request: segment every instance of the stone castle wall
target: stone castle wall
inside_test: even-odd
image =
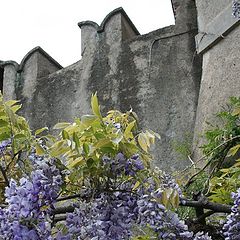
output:
[[[198,16],[194,0],[172,0],[176,21],[175,25],[156,30],[145,35],[141,35],[122,8],[116,9],[109,14],[100,25],[91,21],[80,22],[82,54],[81,60],[70,66],[63,68],[42,49],[38,47],[30,51],[19,65],[14,61],[0,62],[1,67],[4,68],[3,86],[4,98],[19,98],[23,104],[22,114],[28,119],[30,124],[33,129],[45,126],[51,127],[61,121],[71,121],[74,117],[90,113],[90,95],[97,90],[103,113],[113,108],[125,111],[131,108],[138,114],[141,128],[149,128],[159,133],[162,137],[153,150],[156,165],[168,171],[180,169],[189,164],[188,159],[181,160],[172,145],[188,136],[188,141],[192,142],[194,129],[199,133],[204,127],[204,119],[212,115],[212,108],[221,105],[229,95],[237,95],[238,81],[236,81],[238,63],[235,61],[239,58],[234,54],[228,39],[218,40],[207,47],[210,35],[200,36],[211,21],[227,6],[226,1],[215,1],[219,8],[213,8],[209,1],[202,0],[196,1]],[[222,88],[229,84],[233,84],[233,90],[223,93]],[[233,73],[219,75],[224,67],[228,70],[231,66]],[[221,58],[222,47],[226,48],[224,58]],[[198,54],[196,54],[195,35],[196,39]],[[237,38],[237,32],[231,38]],[[233,56],[227,56],[230,50]],[[202,72],[202,56],[203,58],[203,75]],[[238,28],[228,34],[233,34]],[[232,19],[234,25],[236,20]],[[214,103],[214,107],[210,105]]]
[[[201,152],[197,147],[203,143],[203,139],[199,139],[199,134],[210,128],[206,122],[212,122],[216,121],[215,114],[221,110],[224,105],[229,101],[229,97],[234,96],[240,97],[240,82],[239,78],[240,74],[240,56],[239,52],[240,42],[240,35],[239,20],[232,16],[232,0],[216,0],[212,1],[204,0],[197,0],[196,2],[198,13],[198,20],[199,32],[196,37],[196,41],[198,54],[202,55],[203,59],[203,69],[201,81],[201,85],[198,103],[197,114],[195,126],[194,149],[195,147],[195,159],[200,158]]]

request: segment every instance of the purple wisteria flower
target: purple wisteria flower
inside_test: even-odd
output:
[[[5,141],[0,142],[0,151],[4,151],[8,145],[9,146],[11,144],[11,140],[9,139],[7,140],[3,140]]]
[[[137,172],[142,170],[145,168],[143,163],[138,154],[132,156],[131,158],[127,159],[122,153],[118,153],[114,159],[112,159],[108,157],[103,157],[102,162],[103,162],[103,166],[105,169],[110,171],[112,175],[118,176],[122,174],[131,176],[135,176]]]
[[[240,208],[239,210],[240,204],[240,189],[238,189],[236,193],[232,193],[232,197],[234,201],[234,204],[231,209],[232,212],[231,213],[227,218],[227,222],[224,224],[223,229],[224,235],[226,240],[235,240],[240,239]]]
[[[233,0],[232,8],[233,16],[237,18],[240,18],[240,1],[238,0]]]
[[[34,169],[30,176],[27,176],[20,179],[19,183],[12,179],[10,181],[9,187],[6,188],[5,194],[8,207],[0,210],[0,235],[3,239],[24,240],[35,240],[52,239],[51,234],[51,227],[50,214],[54,208],[53,204],[56,200],[62,181],[60,173],[56,166],[50,163],[46,160],[43,161],[46,163],[39,165],[34,161]]]
[[[143,170],[144,166],[138,155],[135,155],[130,158],[126,158],[121,152],[113,160],[107,157],[103,158],[103,164],[111,173],[115,181],[109,181],[108,189],[93,196],[89,202],[79,199],[79,204],[73,213],[67,214],[66,227],[69,231],[65,234],[58,234],[58,240],[68,239],[69,240],[87,239],[96,240],[115,240],[130,239],[134,236],[136,227],[141,229],[150,228],[158,239],[173,240],[210,240],[211,238],[207,234],[199,233],[195,235],[188,230],[188,226],[180,220],[177,214],[165,208],[160,202],[161,195],[164,187],[176,189],[178,192],[179,188],[173,179],[166,174],[161,176],[161,184],[157,190],[156,185],[153,179],[147,175],[143,185],[133,191],[134,182],[120,182],[115,179],[120,176],[135,176],[137,172]],[[117,188],[113,185],[117,183]]]

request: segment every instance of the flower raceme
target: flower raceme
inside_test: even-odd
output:
[[[234,201],[234,204],[231,209],[231,214],[227,217],[227,221],[223,227],[223,229],[224,235],[226,240],[235,240],[240,239],[240,209],[239,211],[240,203],[240,189],[237,189],[239,190],[235,193],[232,193],[232,197]]]
[[[34,154],[30,157],[36,162],[33,161],[34,169],[29,177],[22,177],[18,184],[13,178],[10,182],[10,186],[6,188],[5,194],[8,207],[0,210],[0,236],[4,239],[15,239],[13,240],[28,239],[50,239],[51,231],[50,219],[51,213],[54,208],[53,205],[58,195],[62,181],[60,173],[56,166],[43,159],[40,162]]]

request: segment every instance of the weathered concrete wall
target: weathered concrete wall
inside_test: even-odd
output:
[[[34,92],[36,91],[37,87],[40,77],[46,76],[53,72],[55,72],[60,69],[62,69],[61,65],[59,64],[47,54],[44,50],[39,47],[36,47],[27,53],[21,62],[17,69],[17,76],[15,82],[15,90],[16,98],[21,100],[23,106],[21,112],[29,121],[31,126],[35,122],[41,124],[39,120],[34,118],[34,112],[32,111],[32,107],[34,104]],[[49,96],[44,101],[48,102]],[[48,92],[47,84],[45,87]]]
[[[11,61],[8,61],[0,63],[0,66],[4,69],[3,82],[3,92],[4,98],[5,100],[16,99],[16,84],[17,74],[17,70],[19,66],[16,62]]]
[[[203,52],[203,68],[197,113],[194,142],[195,144],[195,159],[197,159],[201,156],[201,152],[197,147],[203,143],[203,139],[199,139],[199,135],[209,128],[205,121],[214,123],[216,120],[214,114],[222,109],[220,108],[228,102],[230,96],[239,96],[240,86],[239,76],[240,74],[240,56],[239,52],[240,36],[240,27],[236,25],[232,26],[232,22],[236,21],[231,14],[231,0],[215,0],[211,1],[205,0],[196,0],[197,5],[199,25],[199,30],[200,34],[206,31],[205,35],[201,38],[209,37],[210,48],[206,48]],[[210,38],[217,34],[222,28],[227,26],[228,24],[231,31],[227,31],[223,38],[220,38],[217,43],[212,44]],[[207,31],[212,28],[212,33]],[[214,24],[215,27],[210,27]]]
[[[206,30],[207,26],[216,16],[222,12],[224,8],[225,8],[230,4],[232,3],[232,0],[213,0],[209,1],[205,0],[196,0],[196,4],[198,13],[198,22],[199,32],[202,32]]]
[[[187,134],[193,137],[193,132],[201,73],[201,63],[200,58],[196,56],[194,37],[197,33],[195,7],[192,0],[177,1],[178,5],[176,12],[176,26],[170,26],[141,36],[122,8],[113,11],[104,19],[101,25],[88,21],[79,23],[82,33],[82,60],[62,70],[54,61],[50,61],[53,65],[45,64],[48,58],[41,52],[35,50],[28,54],[23,63],[19,64],[23,67],[18,71],[21,75],[20,85],[16,91],[19,97],[24,103],[23,113],[29,120],[31,127],[36,128],[46,125],[50,128],[59,121],[70,121],[75,116],[90,113],[90,95],[97,90],[103,113],[113,108],[125,111],[131,108],[139,115],[141,127],[151,129],[161,134],[162,138],[157,144],[153,152],[155,156],[155,163],[167,171],[171,171],[182,168],[188,164],[187,160],[180,162],[177,155],[172,147],[172,142],[180,140]],[[188,11],[182,11],[187,7]]]

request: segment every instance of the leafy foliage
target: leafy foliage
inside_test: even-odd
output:
[[[20,171],[19,167],[22,163],[21,154],[25,151],[29,151],[31,146],[32,136],[28,125],[26,121],[23,117],[18,116],[16,113],[21,107],[18,101],[11,100],[11,101],[4,102],[1,94],[0,96],[0,149],[0,202],[3,201],[4,188],[9,185],[8,177],[9,178],[13,177],[18,178],[20,175],[21,169]]]
[[[240,145],[240,98],[232,97],[227,110],[219,112],[217,116],[220,119],[221,125],[217,126],[206,132],[206,138],[208,142],[203,147],[203,151],[208,157],[208,163],[210,166],[209,188],[208,190],[210,193],[209,199],[215,202],[223,203],[228,204],[232,204],[231,193],[236,191],[240,186],[240,184],[238,180],[240,175],[239,167],[240,165],[238,158],[239,151]]]
[[[54,128],[60,132],[56,137],[47,133],[47,128],[37,129],[33,135],[25,119],[15,113],[21,107],[17,101],[4,102],[1,98],[0,129],[1,172],[3,181],[2,196],[2,203],[6,204],[5,208],[0,208],[0,231],[2,239],[52,239],[56,240],[93,239],[168,239],[211,240],[207,233],[199,232],[195,234],[189,230],[187,225],[178,217],[177,212],[185,219],[190,216],[195,217],[191,212],[179,210],[179,205],[184,202],[185,197],[190,198],[193,191],[201,192],[201,188],[209,187],[208,198],[215,202],[228,203],[234,201],[233,211],[224,227],[225,235],[238,236],[232,232],[231,224],[236,228],[237,224],[235,220],[238,213],[237,200],[236,194],[233,200],[229,197],[231,191],[236,191],[239,187],[237,179],[239,179],[239,166],[238,153],[240,145],[239,140],[239,128],[240,100],[232,97],[230,111],[221,112],[218,116],[223,120],[223,125],[208,131],[207,136],[208,143],[203,148],[209,159],[205,166],[211,165],[212,169],[210,175],[200,169],[193,168],[194,180],[184,192],[185,196],[174,179],[159,169],[151,167],[151,156],[149,149],[159,135],[150,130],[142,131],[138,130],[136,114],[131,110],[125,113],[110,110],[106,116],[102,116],[96,93],[91,98],[92,115],[85,115],[80,118],[76,118],[73,123],[64,122],[56,124]],[[65,222],[59,222],[57,213],[61,211],[61,203],[72,212],[65,215]],[[225,166],[225,159],[234,157],[232,166]]]
[[[136,114],[132,111],[124,113],[117,111],[109,111],[107,117],[102,117],[96,94],[92,96],[91,104],[93,115],[85,115],[80,118],[75,119],[74,123],[59,123],[55,125],[54,129],[61,129],[59,136],[56,138],[52,136],[43,136],[42,139],[46,140],[46,145],[48,146],[47,153],[56,158],[62,160],[63,158],[69,171],[69,173],[66,179],[67,185],[66,192],[74,192],[82,186],[93,189],[97,189],[101,186],[108,186],[108,181],[112,176],[111,169],[108,169],[103,163],[103,159],[106,158],[114,159],[117,154],[121,153],[128,159],[137,154],[143,162],[143,166],[145,167],[149,166],[151,157],[148,151],[150,146],[158,135],[152,131],[138,132],[137,127]],[[131,181],[131,179],[137,179],[141,181],[143,176],[149,173],[140,173],[135,176],[122,176],[122,181]]]

